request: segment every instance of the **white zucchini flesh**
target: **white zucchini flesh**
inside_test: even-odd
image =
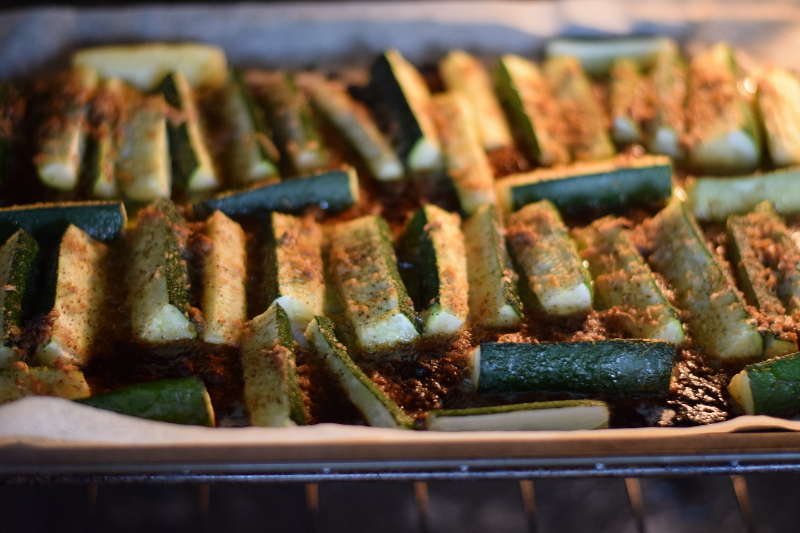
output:
[[[416,341],[419,337],[414,321],[412,304],[398,273],[392,243],[388,239],[388,228],[380,228],[385,222],[374,216],[365,216],[336,226],[331,237],[330,263],[342,300],[345,304],[345,313],[352,326],[360,347],[365,353],[376,354],[398,346]]]
[[[203,270],[203,289],[202,302],[205,325],[201,335],[203,341],[218,344],[237,345],[241,327],[246,318],[246,251],[245,236],[241,226],[219,211],[215,211],[206,222],[206,235],[211,241],[211,248],[207,253]]]
[[[281,344],[277,321],[276,306],[272,307],[250,321],[242,338],[242,361],[244,384],[244,400],[249,412],[251,424],[255,426],[286,427],[295,425],[291,418],[291,405],[288,384],[288,366],[294,364],[291,351],[285,346]]]
[[[92,68],[103,78],[117,77],[145,91],[152,90],[171,71],[180,71],[193,87],[204,87],[211,88],[221,86],[227,75],[227,62],[224,52],[221,48],[197,43],[150,43],[146,44],[102,46],[80,50],[72,56],[72,65]]]
[[[129,290],[128,304],[130,309],[131,323],[134,336],[148,342],[161,342],[196,338],[197,334],[194,324],[180,309],[171,303],[169,287],[170,279],[169,270],[182,268],[180,264],[181,259],[168,247],[167,238],[174,238],[173,229],[162,214],[150,214],[143,219],[141,217],[133,233],[130,248],[131,264],[127,279]]]
[[[124,195],[129,199],[141,202],[148,202],[164,197],[169,197],[171,193],[171,165],[166,118],[163,111],[166,104],[161,98],[152,98],[132,110],[132,115],[124,128],[125,132],[124,139],[120,148],[117,164],[117,172]]]
[[[549,431],[567,431],[585,429],[599,429],[608,427],[609,419],[608,407],[604,405],[587,405],[583,406],[561,407],[543,409],[519,410],[486,414],[462,415],[452,416],[428,415],[427,429],[437,431],[513,431],[526,430]]]
[[[103,321],[103,307],[108,280],[106,276],[107,268],[106,260],[108,253],[107,246],[95,240],[76,226],[70,225],[64,234],[59,247],[56,288],[54,306],[47,316],[49,324],[49,337],[38,349],[36,355],[37,361],[42,365],[53,365],[57,359],[67,363],[80,365],[88,361],[90,349]]]
[[[513,146],[514,142],[509,125],[494,89],[492,80],[485,66],[475,57],[461,50],[456,50],[449,53],[439,64],[439,71],[443,81],[448,90],[458,92],[467,99],[473,111],[471,115],[477,126],[482,144],[486,152]]]
[[[10,370],[0,371],[0,404],[20,399],[27,396],[56,396],[72,400],[90,396],[91,392],[82,372],[73,368],[65,368],[31,367],[21,362],[17,362]]]
[[[631,38],[607,39],[602,40],[594,39],[559,38],[550,40],[547,44],[545,53],[546,57],[569,56],[577,56],[585,71],[592,76],[600,76],[605,74],[609,71],[614,59],[621,57],[627,57],[631,58],[644,68],[651,66],[659,52],[675,45],[674,41],[665,37],[635,37]]]
[[[274,255],[270,255],[275,264],[264,266],[268,276],[275,276],[274,299],[269,305],[279,304],[286,312],[290,321],[293,336],[302,346],[306,345],[305,329],[314,317],[323,313],[325,287],[322,254],[322,229],[311,217],[299,217],[273,212],[271,216],[271,229],[275,241],[266,245],[273,247]]]
[[[468,100],[458,92],[436,94],[432,99],[435,118],[439,126],[448,175],[453,183],[463,211],[470,216],[481,204],[492,204],[497,201],[494,186],[494,174],[487,155],[480,142],[480,133],[475,126],[474,112]]]

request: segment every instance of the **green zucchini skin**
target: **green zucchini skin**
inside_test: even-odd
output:
[[[242,361],[244,384],[244,400],[249,412],[251,423],[258,426],[286,426],[294,423],[302,425],[307,423],[302,393],[297,380],[296,364],[290,320],[285,310],[278,304],[274,304],[266,311],[248,323],[242,342]]]
[[[654,270],[662,274],[675,290],[677,307],[691,312],[686,322],[695,341],[708,357],[729,361],[759,360],[763,355],[763,340],[746,309],[742,296],[706,244],[701,230],[683,203],[676,199],[647,223],[650,237],[655,244],[655,251],[648,259]]]
[[[657,341],[618,339],[601,341],[585,341],[565,343],[483,343],[475,357],[473,372],[473,383],[477,383],[477,392],[522,392],[529,391],[582,393],[615,396],[638,395],[664,395],[668,390],[676,352],[674,344]]]
[[[327,166],[329,157],[322,137],[315,124],[313,114],[304,94],[299,89],[292,74],[287,72],[270,73],[265,80],[262,99],[268,112],[275,138],[283,160],[289,161],[296,176],[303,176],[322,170]]]
[[[87,398],[75,400],[77,403],[134,417],[179,424],[206,426],[213,427],[215,423],[214,411],[204,384],[197,378],[178,378],[134,385],[91,396]]]
[[[561,212],[579,212],[588,208],[593,208],[608,211],[636,205],[654,203],[663,204],[670,198],[672,191],[672,166],[669,158],[664,156],[648,156],[636,159],[621,156],[611,161],[574,165],[566,169],[542,169],[497,181],[498,198],[501,206],[508,212],[515,211],[530,203],[549,199]]]
[[[551,202],[544,200],[534,204],[530,204],[509,216],[506,241],[519,270],[521,291],[527,310],[550,316],[574,316],[588,313],[592,310],[593,290],[590,275],[580,258],[566,226],[557,210]]]
[[[77,226],[95,239],[106,242],[114,241],[121,236],[127,221],[127,216],[124,204],[118,201],[97,201],[95,202],[72,202],[68,203],[38,204],[0,208],[0,240],[6,240],[18,229],[23,229],[41,243],[56,243],[63,233],[70,224]]]
[[[788,355],[749,365],[732,379],[728,389],[732,396],[747,414],[781,416],[790,416],[800,412],[800,353],[794,353]]]
[[[310,344],[315,347],[319,356],[323,358],[328,367],[341,383],[351,401],[361,412],[369,424],[373,426],[403,429],[413,429],[414,421],[367,376],[352,359],[342,343],[337,339],[334,323],[326,317],[317,316],[310,324],[306,333]]]
[[[781,215],[800,213],[800,169],[786,169],[755,175],[745,175],[725,178],[709,177],[689,178],[685,185],[686,205],[698,220],[713,222],[725,222],[730,215],[742,215],[752,211],[760,202],[769,201]]]
[[[0,369],[10,368],[11,364],[19,359],[20,354],[15,347],[14,336],[18,334],[27,305],[34,290],[35,278],[35,270],[40,250],[37,241],[23,230],[18,230],[0,249],[0,286],[2,290],[0,294],[0,308],[2,312],[2,324],[0,324]]]
[[[609,407],[605,402],[593,400],[567,400],[559,401],[541,402],[450,410],[435,410],[428,412],[426,419],[426,429],[436,431],[539,430],[570,430],[607,428],[609,424]]]
[[[354,168],[342,169],[305,177],[286,180],[257,187],[243,191],[226,193],[205,201],[193,204],[193,213],[196,218],[204,218],[217,209],[230,217],[249,214],[264,213],[275,211],[286,213],[297,213],[309,206],[316,205],[328,212],[338,212],[349,208],[358,203],[360,194],[357,175]]]

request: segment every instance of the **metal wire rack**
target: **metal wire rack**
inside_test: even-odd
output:
[[[800,520],[800,509],[795,503],[800,495],[800,473],[765,473],[751,474],[650,477],[583,477],[520,479],[442,479],[427,481],[353,481],[346,478],[316,483],[265,483],[260,480],[169,483],[167,478],[153,478],[159,483],[80,483],[33,485],[17,484],[0,486],[0,504],[6,525],[2,531],[116,531],[198,531],[203,533],[221,531],[293,531],[315,533],[354,531],[390,533],[404,531],[425,533],[486,531],[543,533],[559,531],[626,532],[768,532],[795,531]]]

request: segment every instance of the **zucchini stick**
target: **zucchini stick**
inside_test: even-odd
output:
[[[639,142],[641,137],[641,124],[648,111],[648,92],[647,81],[640,71],[635,61],[630,58],[618,58],[613,63],[611,68],[610,93],[609,97],[611,114],[611,124],[612,138],[617,145],[627,145]]]
[[[784,69],[772,66],[764,69],[757,77],[757,109],[765,134],[766,144],[773,166],[782,167],[800,164],[800,81],[797,76]]]
[[[449,53],[439,64],[439,73],[448,91],[457,92],[463,95],[468,101],[472,109],[471,118],[475,121],[483,147],[488,152],[513,146],[513,140],[510,128],[494,90],[492,80],[485,66],[476,58],[461,50],[456,50]]]
[[[687,66],[676,43],[669,41],[669,45],[658,51],[650,76],[653,94],[652,109],[653,116],[646,124],[647,137],[646,146],[649,152],[668,156],[677,161],[683,161],[686,156],[683,140],[686,132],[686,120],[684,107],[686,102],[688,77]]]
[[[592,76],[603,76],[607,74],[616,58],[624,57],[633,59],[643,69],[649,68],[655,60],[658,52],[675,45],[673,40],[663,37],[632,37],[631,38],[593,39],[558,38],[548,41],[545,51],[546,58],[562,56],[573,56],[579,59],[584,70]]]
[[[727,175],[750,172],[757,168],[761,160],[761,137],[752,106],[739,91],[738,85],[739,77],[738,67],[732,49],[725,42],[717,44],[695,56],[690,63],[689,91],[686,111],[689,143],[688,165],[694,173]]]
[[[13,363],[20,360],[24,354],[19,342],[21,336],[22,318],[31,295],[34,289],[35,279],[34,273],[39,254],[39,246],[36,240],[23,230],[19,230],[0,247],[0,308],[0,370],[10,369]]]
[[[481,204],[495,204],[494,174],[485,151],[481,145],[479,132],[476,128],[472,108],[466,98],[457,92],[437,94],[433,98],[434,115],[441,137],[448,175],[452,182],[459,200],[462,211],[467,215],[474,213]]]
[[[10,370],[0,371],[0,405],[12,401],[28,396],[53,396],[65,398],[70,400],[88,397],[90,393],[90,388],[81,371],[71,367],[61,368],[31,367],[24,363],[17,361]]]
[[[728,387],[728,392],[745,414],[754,415],[791,416],[800,411],[800,353],[795,353],[750,365],[733,377]]]
[[[76,68],[70,72],[65,80],[60,80],[58,89],[48,96],[48,114],[37,134],[39,152],[35,157],[35,163],[40,180],[45,186],[64,191],[73,191],[78,183],[80,168],[84,155],[87,127],[87,102],[97,87],[97,77],[94,71],[83,68]]]
[[[404,168],[396,153],[375,123],[366,107],[350,96],[344,85],[339,82],[315,76],[311,82],[312,103],[336,128],[339,132],[366,163],[373,177],[381,184],[400,184],[404,179]]]
[[[609,406],[603,402],[594,400],[567,400],[559,401],[530,403],[450,410],[436,410],[428,412],[426,419],[426,429],[436,431],[504,431],[527,430],[553,431],[608,428],[609,422]]]

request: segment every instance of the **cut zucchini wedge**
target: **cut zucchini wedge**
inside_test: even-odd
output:
[[[167,123],[173,178],[173,183],[189,194],[213,190],[220,185],[209,151],[206,145],[204,128],[197,104],[195,94],[184,75],[179,71],[168,74],[162,81],[156,90],[162,94],[178,120],[171,120]]]
[[[305,96],[299,89],[292,74],[287,72],[274,72],[262,77],[262,97],[269,114],[276,143],[283,156],[291,164],[292,170],[297,176],[303,176],[323,170],[328,164],[329,157],[322,137],[316,126],[309,104]]]
[[[618,145],[627,145],[639,142],[642,134],[641,127],[642,119],[647,110],[647,95],[645,79],[634,60],[630,58],[616,58],[612,64],[610,74],[609,101],[612,139]]]
[[[616,152],[609,136],[607,123],[608,119],[599,103],[593,94],[591,85],[577,58],[568,56],[560,56],[547,59],[543,66],[544,77],[550,85],[561,109],[561,116],[567,127],[570,151],[573,159],[579,161],[591,161],[612,158]]]
[[[404,256],[416,266],[414,280],[410,285],[415,287],[415,301],[421,314],[423,337],[452,337],[460,332],[468,316],[468,295],[469,291],[464,239],[460,226],[461,221],[458,214],[448,212],[431,204],[419,209],[410,220],[406,228],[403,240]]]
[[[685,184],[686,205],[698,220],[713,222],[724,222],[730,215],[742,215],[752,211],[760,202],[769,201],[781,215],[800,213],[800,169],[787,169],[755,175],[725,178],[707,177],[689,178]]]
[[[123,142],[120,147],[116,170],[122,191],[127,198],[139,202],[149,202],[161,198],[167,198],[171,195],[172,177],[172,167],[167,129],[167,121],[165,113],[166,103],[161,96],[148,98],[139,103],[131,104],[129,119],[125,122]]]
[[[271,178],[279,177],[278,163],[280,155],[272,140],[272,132],[262,108],[256,104],[249,86],[239,70],[232,69],[223,94],[225,121],[231,129],[231,140],[226,149],[226,156],[229,178],[237,185],[245,186]]]
[[[227,74],[227,62],[224,52],[221,48],[197,43],[147,43],[147,44],[103,46],[84,49],[72,54],[72,66],[91,68],[96,71],[102,79],[115,77],[128,82],[140,89],[146,91],[152,90],[169,72],[179,71],[186,77],[192,87],[212,88],[221,86],[224,82]]]
[[[194,323],[189,319],[188,278],[186,263],[181,256],[181,246],[177,233],[182,228],[156,204],[140,211],[136,226],[132,231],[129,251],[130,265],[127,277],[131,326],[134,337],[153,343],[196,338],[197,332]]]
[[[58,93],[50,95],[49,112],[53,115],[48,117],[37,132],[38,152],[34,160],[39,178],[44,185],[62,191],[73,191],[78,184],[80,173],[80,166],[84,156],[87,126],[87,103],[97,84],[97,76],[92,70],[77,68],[71,71],[68,78],[59,89]]]
[[[619,311],[616,316],[625,331],[634,338],[658,340],[679,344],[684,342],[685,334],[677,313],[664,294],[654,277],[653,273],[630,239],[630,235],[622,220],[612,217],[605,217],[584,228],[572,230],[580,252],[580,257],[587,262],[594,282],[595,307],[602,310],[615,309]]]
[[[764,345],[762,337],[746,310],[742,297],[704,241],[701,230],[682,202],[676,199],[651,220],[650,225],[655,251],[649,258],[650,263],[675,289],[677,307],[689,311],[688,324],[692,337],[705,354],[716,359],[730,361],[759,360],[763,355]]]
[[[414,427],[414,421],[399,408],[356,364],[336,337],[334,324],[330,319],[317,316],[308,326],[307,335],[309,343],[314,346],[319,356],[323,358],[326,365],[342,386],[351,401],[362,414],[370,426],[383,427],[401,429],[410,429]]]
[[[687,66],[676,43],[669,41],[669,45],[657,53],[650,77],[653,93],[652,111],[654,116],[646,124],[647,137],[646,146],[649,152],[669,156],[677,161],[684,161],[686,154],[682,140],[686,130],[685,104],[688,90],[688,75]]]
[[[87,363],[91,354],[91,349],[103,321],[104,303],[107,290],[107,264],[108,248],[74,225],[70,225],[65,232],[58,247],[57,260],[53,262],[53,271],[46,273],[47,278],[43,292],[43,307],[47,324],[40,338],[36,353],[37,364],[55,366],[62,362],[78,365]]]
[[[481,144],[480,134],[475,125],[474,112],[468,100],[457,92],[436,94],[432,99],[435,118],[440,132],[448,176],[452,182],[460,203],[461,209],[465,214],[472,215],[481,204],[495,204],[494,174],[487,155]]]
[[[120,120],[126,101],[126,94],[128,90],[119,79],[113,78],[102,83],[95,98],[89,108],[89,124],[91,128],[91,133],[88,137],[82,172],[82,180],[90,196],[99,199],[113,199],[121,197],[115,170],[119,147],[121,141],[119,131],[121,127]]]
[[[738,88],[738,68],[731,47],[724,43],[718,43],[694,57],[690,64],[689,88],[686,112],[690,145],[687,163],[693,172],[703,174],[719,174],[726,175],[751,172],[757,168],[761,160],[761,137],[753,110]]]
[[[767,265],[762,263],[764,256],[764,246],[780,246],[769,234],[775,220],[766,213],[755,212],[745,216],[733,216],[728,219],[726,227],[733,261],[740,287],[748,304],[753,306],[769,317],[773,317],[786,314],[786,309],[778,296],[775,284],[778,273],[771,270]],[[798,348],[796,340],[789,338],[778,329],[774,331],[770,329],[763,333],[765,342],[764,357],[766,359],[797,352]],[[800,259],[796,251],[794,259]],[[778,218],[777,224],[781,224]]]
[[[728,387],[728,392],[745,414],[754,415],[791,416],[800,412],[800,353],[791,354],[747,366],[739,373],[733,377]]]
[[[262,213],[273,211],[288,213],[297,213],[310,206],[317,206],[327,212],[338,212],[349,208],[358,203],[360,194],[358,177],[354,168],[350,167],[342,170],[337,170],[300,178],[285,180],[252,188],[248,190],[226,193],[193,205],[194,216],[202,218],[217,210],[224,212],[228,216]]]
[[[475,57],[461,50],[450,51],[439,63],[439,73],[448,91],[457,92],[463,95],[469,103],[473,111],[471,116],[477,125],[483,147],[486,151],[491,151],[514,146],[511,130],[494,89],[492,79],[484,64]]]
[[[499,204],[505,212],[513,212],[528,204],[542,200],[549,200],[562,212],[580,212],[588,208],[614,210],[635,205],[667,202],[672,192],[672,166],[669,158],[664,156],[646,156],[638,158],[620,156],[610,161],[576,164],[566,168],[537,170],[499,180],[496,185]]]
[[[411,300],[398,272],[390,230],[385,220],[378,216],[365,216],[337,225],[333,230],[329,260],[330,268],[359,348],[365,357],[374,358],[379,355],[388,356],[394,355],[391,349],[414,342],[420,337],[416,325],[417,320]]]
[[[371,68],[372,83],[382,98],[398,128],[397,139],[397,148],[399,155],[411,173],[418,173],[431,171],[436,172],[444,167],[444,163],[438,133],[431,115],[431,96],[425,81],[415,67],[404,58],[398,50],[392,49],[385,52],[376,59]]]
[[[772,66],[764,69],[757,77],[757,109],[765,134],[766,145],[773,165],[777,167],[800,165],[800,79],[787,70]]]
[[[483,343],[471,353],[472,381],[478,392],[521,392],[530,391],[605,394],[611,396],[650,395],[662,395],[667,394],[676,353],[675,345],[661,341],[614,339],[614,340],[544,343]]]
[[[304,404],[296,373],[296,363],[289,317],[280,305],[274,304],[266,311],[248,323],[242,341],[242,361],[244,384],[244,400],[247,407],[252,425],[278,427],[307,423]]]
[[[463,225],[468,271],[470,320],[476,326],[492,329],[503,329],[516,327],[521,324],[523,316],[522,304],[517,289],[517,275],[513,270],[505,243],[502,225],[495,205],[487,204],[480,207]]]
[[[566,133],[561,119],[559,107],[550,87],[535,63],[515,55],[505,55],[500,58],[495,71],[496,84],[500,98],[507,110],[511,124],[517,131],[526,150],[526,155],[530,160],[543,166],[563,165],[569,162],[571,157],[566,142]]]
[[[76,400],[77,403],[96,408],[139,418],[178,424],[215,427],[215,416],[209,395],[203,382],[196,378],[176,378],[128,386],[85,398]]]
[[[127,222],[127,214],[123,203],[116,201],[95,201],[91,202],[81,202],[38,204],[0,208],[0,239],[7,239],[18,229],[23,229],[42,243],[57,243],[69,225],[73,224],[95,239],[106,242],[114,241],[120,237]]]
[[[595,39],[565,38],[559,38],[548,41],[545,50],[545,57],[573,56],[579,59],[584,70],[592,76],[604,76],[608,73],[615,59],[622,57],[630,58],[634,60],[640,68],[647,69],[653,64],[659,52],[676,45],[671,39],[663,37],[633,37],[629,38]]]
[[[314,316],[322,314],[325,294],[322,253],[322,231],[319,225],[310,217],[299,218],[289,215],[273,212],[266,232],[266,245],[264,267],[264,291],[266,299],[271,305],[279,304],[288,316],[294,338],[305,347],[305,331]]]
[[[25,309],[34,288],[34,271],[39,254],[39,246],[36,240],[23,230],[19,230],[10,237],[0,249],[0,370],[10,369],[13,363],[20,360],[23,353],[17,343],[21,335],[22,319]]]
[[[403,165],[390,143],[378,128],[366,107],[349,95],[346,88],[342,83],[316,76],[311,83],[312,103],[348,142],[364,161],[375,179],[382,184],[396,184],[402,182],[405,177]]]
[[[572,316],[586,314],[592,310],[593,289],[590,275],[580,258],[559,213],[551,202],[545,200],[527,206],[509,216],[506,240],[520,272],[522,292],[527,310],[550,316]]]
[[[237,345],[242,325],[246,319],[247,304],[246,299],[246,245],[244,232],[239,224],[233,221],[218,210],[205,222],[205,235],[210,239],[210,247],[206,252],[203,268],[202,310],[205,324],[201,334],[202,341],[218,344]]]
[[[0,371],[0,404],[20,399],[27,396],[52,396],[65,398],[70,400],[88,397],[91,392],[82,372],[72,367],[67,369],[40,367],[29,367],[26,363],[16,362],[10,370]]]
[[[426,429],[436,431],[517,431],[521,430],[560,431],[601,429],[609,427],[610,410],[607,404],[601,401],[589,400],[566,400],[562,401],[542,402],[450,410],[436,410],[428,412],[426,420]]]

